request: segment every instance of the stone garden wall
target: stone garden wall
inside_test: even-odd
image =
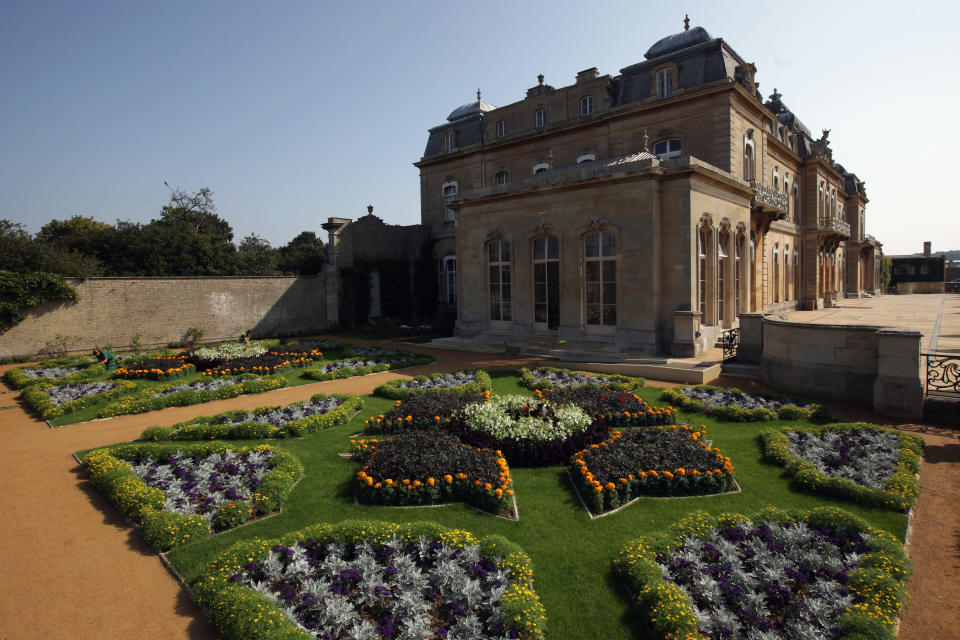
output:
[[[70,351],[90,350],[99,343],[119,348],[127,347],[138,333],[142,346],[162,345],[184,340],[188,331],[195,328],[203,332],[203,341],[235,338],[245,330],[252,329],[254,336],[323,331],[327,326],[326,299],[326,280],[325,276],[305,277],[280,276],[272,277],[102,278],[92,278],[70,282],[78,291],[80,301],[68,304],[50,303],[30,309],[24,321],[0,334],[0,357],[36,354],[63,344]]]

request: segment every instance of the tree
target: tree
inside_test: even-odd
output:
[[[238,275],[259,276],[279,275],[277,267],[278,251],[272,247],[268,241],[254,234],[250,234],[241,241],[237,253]]]
[[[0,219],[0,269],[22,273],[38,270],[40,254],[39,248],[35,243],[33,239],[22,224],[13,222],[7,219]]]
[[[311,231],[303,231],[286,245],[279,249],[279,257],[278,264],[281,271],[285,273],[303,275],[315,275],[321,272],[327,260],[327,253],[323,242]]]
[[[208,187],[204,187],[192,195],[178,189],[173,189],[166,181],[164,183],[171,192],[170,203],[163,207],[160,223],[175,226],[188,227],[198,234],[210,235],[231,242],[233,238],[233,231],[228,222],[222,219],[217,215],[212,192]]]
[[[116,242],[116,228],[110,225],[84,216],[76,215],[67,220],[53,220],[43,226],[37,235],[35,240],[56,255],[51,255],[51,262],[75,270],[72,274],[59,270],[54,271],[68,275],[100,275],[109,270],[109,264],[112,260]]]
[[[889,288],[892,277],[892,261],[886,256],[881,256],[880,273],[880,277],[882,288],[884,292]]]

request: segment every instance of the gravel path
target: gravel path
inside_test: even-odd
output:
[[[72,456],[74,451],[132,440],[148,425],[165,424],[235,408],[246,408],[304,400],[317,393],[367,394],[384,381],[429,372],[461,368],[514,369],[534,362],[527,359],[490,354],[413,348],[434,353],[439,362],[419,368],[301,386],[210,403],[72,425],[52,430],[25,410],[16,392],[0,382],[0,439],[5,467],[0,477],[0,566],[0,639],[80,640],[217,638],[205,617],[162,565],[159,558],[108,501],[89,485]],[[960,445],[954,432],[916,425],[900,425],[921,434],[929,445],[921,475],[924,489],[917,507],[909,552],[917,567],[909,589],[912,600],[903,617],[900,640],[960,638],[960,551],[960,529],[956,517],[960,496]],[[857,412],[860,419],[879,421],[875,416]],[[836,415],[845,417],[843,407],[830,407]],[[734,386],[749,387],[743,380],[729,380]]]

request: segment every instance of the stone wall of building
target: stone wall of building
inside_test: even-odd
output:
[[[185,339],[188,330],[193,328],[203,331],[203,341],[232,339],[248,329],[261,336],[324,330],[328,326],[325,300],[326,280],[323,276],[309,277],[273,277],[105,278],[93,278],[69,282],[78,291],[80,301],[68,304],[50,303],[29,309],[25,320],[0,334],[0,357],[40,353],[61,343],[71,351],[85,351],[103,343],[119,349],[128,346],[136,335],[143,346],[163,345]]]
[[[896,285],[895,293],[899,295],[920,294],[945,294],[945,282],[899,282]]]

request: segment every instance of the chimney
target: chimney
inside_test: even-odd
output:
[[[933,244],[929,241],[925,241],[923,245],[924,249],[923,248],[923,253],[925,257],[930,257],[931,255],[931,244]]]

